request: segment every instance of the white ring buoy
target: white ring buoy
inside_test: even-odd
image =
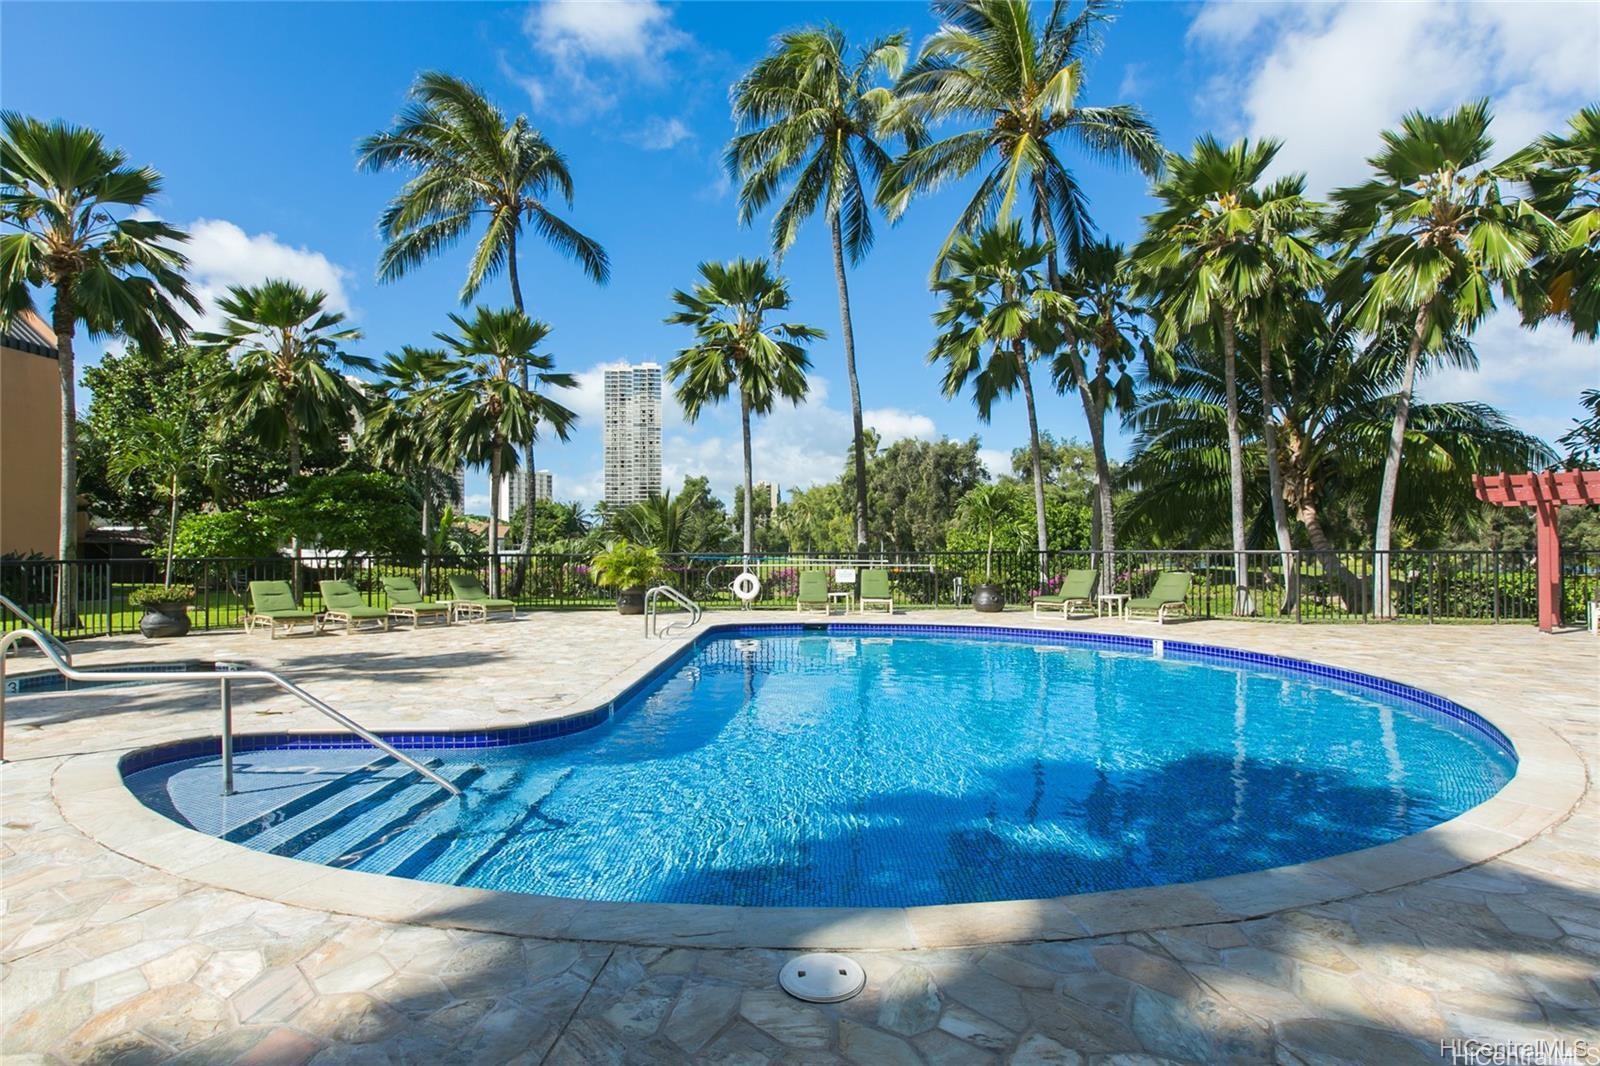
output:
[[[747,571],[738,575],[731,584],[731,589],[740,600],[747,603],[754,600],[759,594],[761,590],[761,583],[759,579],[754,573]]]

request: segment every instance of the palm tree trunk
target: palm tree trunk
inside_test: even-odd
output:
[[[530,439],[526,446],[524,454],[524,516],[520,538],[521,554],[519,554],[514,582],[516,591],[521,593],[525,579],[528,560],[528,552],[534,529],[533,501],[536,483],[536,476],[534,464],[534,442]],[[508,233],[508,276],[512,292],[513,304],[517,311],[525,313],[517,261],[517,230],[514,224]],[[531,379],[529,367],[524,361],[520,371],[520,385],[525,392],[531,388]],[[493,491],[498,491],[497,484]]]
[[[489,560],[488,565],[488,589],[491,596],[499,597],[499,498],[498,487],[501,471],[501,450],[503,446],[503,440],[497,435],[493,440],[490,461],[490,477],[488,547]]]
[[[432,543],[432,495],[430,489],[429,478],[425,472],[422,485],[421,516],[422,552],[420,567],[421,589],[425,595],[429,586],[430,570],[430,554]]]
[[[57,283],[53,314],[53,325],[57,341],[60,419],[60,493],[58,499],[58,568],[57,593],[53,621],[57,631],[76,626],[76,574],[71,560],[76,556],[77,482],[74,337],[75,315],[71,292],[71,279]]]
[[[832,249],[839,298],[843,347],[850,392],[854,448],[854,467],[855,485],[854,518],[857,553],[865,552],[867,543],[867,485],[863,417],[855,355],[852,318],[848,289],[840,220],[836,211],[831,220]]]
[[[174,559],[176,525],[178,516],[179,486],[178,478],[175,474],[171,480],[171,497],[167,538],[164,578],[164,587],[170,587],[172,583]]]
[[[753,475],[751,425],[751,407],[748,395],[741,389],[740,395],[741,405],[741,421],[743,452],[743,501],[742,528],[743,552],[747,564],[753,552]]]
[[[1266,329],[1258,325],[1262,407],[1263,411],[1263,444],[1267,459],[1270,502],[1285,584],[1285,597],[1280,613],[1287,614],[1292,612],[1298,593],[1298,581],[1294,566],[1293,546],[1288,519],[1283,477],[1276,442],[1275,405],[1271,352]]]
[[[1235,583],[1234,612],[1239,615],[1253,614],[1247,585],[1248,569],[1246,550],[1243,453],[1237,388],[1235,319],[1231,311],[1223,309],[1220,313],[1221,342],[1224,358],[1224,375],[1230,478],[1230,514]]]
[[[288,429],[288,456],[289,470],[288,477],[291,484],[300,476],[303,459],[297,424],[291,410],[286,410],[286,422]],[[291,537],[292,563],[292,590],[297,600],[301,593],[302,575],[301,548],[297,533]]]
[[[1432,304],[1431,299],[1417,312],[1394,413],[1390,439],[1384,469],[1374,533],[1374,583],[1373,612],[1379,617],[1390,617],[1393,613],[1390,591],[1390,549],[1392,541],[1393,513],[1413,387]]]
[[[1095,497],[1092,507],[1095,546],[1100,552],[1100,591],[1110,592],[1114,573],[1115,534],[1112,507],[1112,490],[1109,463],[1106,452],[1104,427],[1105,405],[1080,374],[1079,392],[1090,434],[1096,474]]]
[[[1343,559],[1328,537],[1317,505],[1311,501],[1311,495],[1308,491],[1297,508],[1297,515],[1307,531],[1308,539],[1325,572],[1333,575],[1338,583],[1343,606],[1349,611],[1361,610],[1364,582],[1346,566]]]
[[[1042,458],[1034,394],[1029,368],[1019,342],[1015,354],[1018,361],[1020,379],[1023,391],[1029,427],[1031,464],[1032,468],[1038,553],[1037,564],[1040,580],[1046,580],[1048,576],[1048,543]]]

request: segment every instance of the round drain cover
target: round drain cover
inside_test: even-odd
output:
[[[807,1002],[826,1003],[840,1002],[856,995],[864,988],[866,978],[863,968],[854,960],[842,955],[830,953],[811,953],[794,958],[783,967],[779,976],[780,986],[790,995]]]

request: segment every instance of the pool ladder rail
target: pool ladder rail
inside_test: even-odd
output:
[[[644,604],[645,634],[647,638],[654,636],[664,639],[679,632],[688,630],[698,623],[702,616],[702,609],[695,601],[680,591],[668,585],[657,585],[646,591]],[[658,624],[659,599],[663,596],[689,611],[689,618],[673,620],[663,627]]]
[[[233,795],[232,685],[237,682],[260,681],[274,685],[452,794],[460,795],[458,786],[404,753],[334,708],[287,679],[271,671],[218,662],[214,671],[141,671],[85,670],[73,666],[64,646],[58,639],[43,630],[31,616],[3,594],[0,603],[27,625],[0,636],[0,762],[4,762],[5,687],[4,680],[6,658],[13,645],[24,639],[39,647],[59,674],[71,680],[98,682],[166,682],[218,684],[222,722],[221,751],[223,766],[223,795]]]

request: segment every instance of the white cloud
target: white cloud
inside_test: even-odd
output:
[[[658,116],[651,116],[643,122],[639,128],[624,135],[624,139],[648,151],[659,151],[668,150],[684,142],[694,140],[694,134],[682,120],[676,117],[665,119]]]
[[[1011,452],[1009,450],[981,447],[978,453],[978,457],[989,473],[991,480],[997,479],[1012,472]]]
[[[255,285],[270,278],[286,278],[308,288],[327,292],[327,308],[348,314],[352,308],[344,285],[352,273],[311,248],[288,245],[271,233],[248,234],[240,226],[226,220],[200,219],[186,227],[192,239],[181,248],[190,261],[188,271],[192,288],[204,307],[196,327],[209,330],[221,324],[214,304],[233,285]]]
[[[1478,372],[1445,368],[1428,375],[1418,385],[1418,395],[1432,401],[1481,401],[1498,407],[1524,430],[1551,442],[1570,428],[1572,418],[1579,416],[1578,393],[1600,381],[1600,346],[1573,339],[1569,329],[1561,322],[1548,322],[1536,330],[1523,328],[1515,311],[1502,308],[1489,317],[1471,338],[1479,358]]]
[[[1362,179],[1367,172],[1363,161],[1379,147],[1379,134],[1410,110],[1443,111],[1480,96],[1491,96],[1497,116],[1493,132],[1501,154],[1508,154],[1600,94],[1600,27],[1593,18],[1573,18],[1574,5],[1544,2],[1451,3],[1444,0],[1399,4],[1363,3],[1242,3],[1212,0],[1202,7],[1189,30],[1190,44],[1227,65],[1196,108],[1229,135],[1272,136],[1285,140],[1279,171],[1305,170],[1314,194]]]
[[[930,440],[937,438],[937,430],[934,421],[928,416],[915,412],[909,412],[891,408],[863,410],[863,420],[865,425],[878,432],[885,444],[907,438]]]
[[[513,75],[529,94],[534,106],[576,118],[609,110],[629,87],[636,84],[659,85],[669,74],[666,61],[670,54],[688,46],[692,38],[672,24],[672,12],[657,0],[554,0],[530,5],[522,23],[541,72],[533,75]]]

